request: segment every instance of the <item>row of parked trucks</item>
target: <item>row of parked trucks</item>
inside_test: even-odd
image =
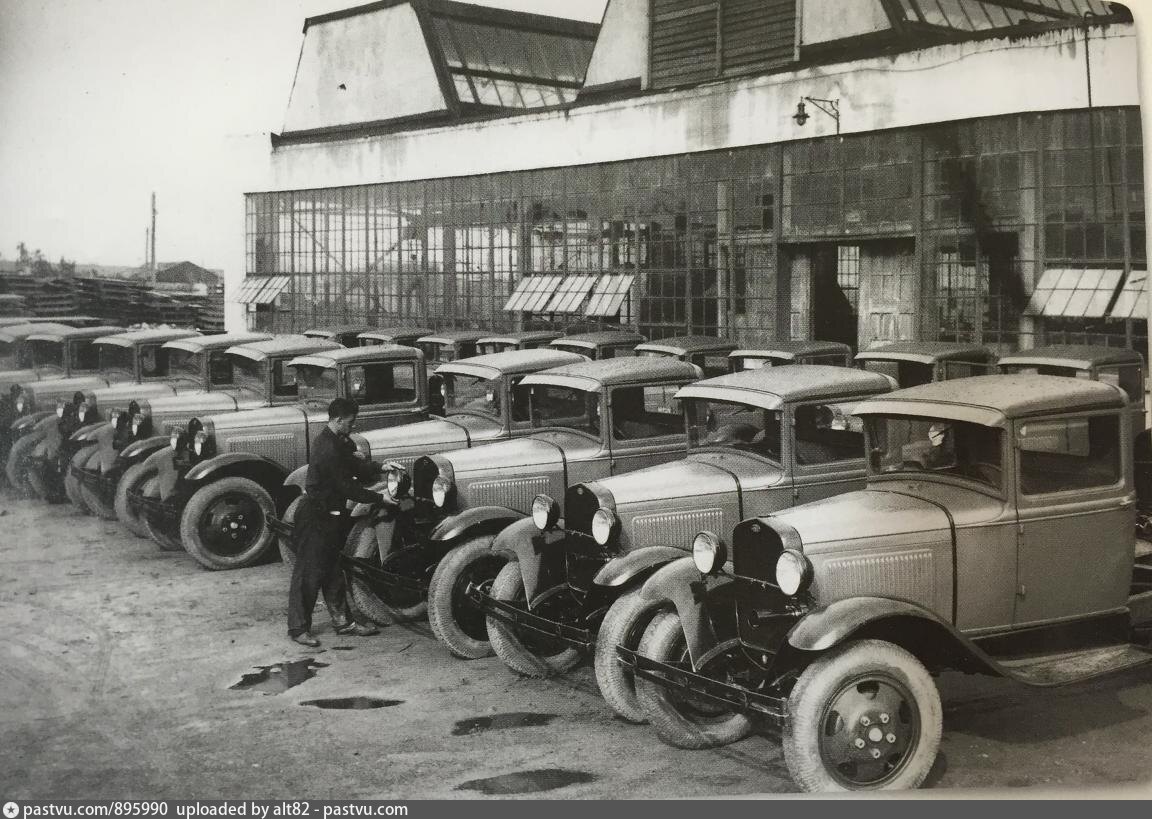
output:
[[[207,569],[241,569],[275,554],[292,563],[293,522],[304,492],[309,446],[335,396],[360,404],[358,454],[381,464],[384,505],[354,507],[342,557],[356,608],[380,625],[427,617],[435,636],[458,658],[498,655],[517,674],[551,678],[590,661],[607,707],[679,748],[700,749],[734,742],[757,730],[778,730],[790,776],[806,791],[910,788],[922,785],[937,755],[943,712],[933,676],[946,669],[1001,676],[1034,686],[1054,686],[1125,670],[1152,661],[1152,546],[1146,540],[1150,453],[1142,357],[1127,349],[1068,346],[1026,350],[998,358],[978,346],[944,343],[892,343],[857,354],[837,342],[780,342],[755,350],[700,335],[654,341],[620,330],[579,334],[331,328],[280,336],[69,326],[62,323],[0,327],[3,450],[8,480],[18,489],[113,520],[169,550],[184,549]]]

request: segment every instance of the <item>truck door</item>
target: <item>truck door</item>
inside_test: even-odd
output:
[[[1015,428],[1018,518],[1018,583],[1015,624],[1022,625],[1088,615],[1122,607],[1126,602],[1133,558],[1135,498],[1130,481],[1125,478],[1132,468],[1120,414],[1071,415],[1017,422]]]
[[[683,384],[670,384],[625,386],[613,389],[609,398],[609,438],[611,453],[611,474],[617,474],[680,459],[686,456],[687,446],[683,410],[679,402],[673,398]]]
[[[814,403],[800,404],[793,406],[785,420],[791,431],[790,435],[793,493],[793,504],[798,505],[830,497],[864,487],[865,481],[863,428],[860,420],[850,414],[856,402],[846,403]]]
[[[427,412],[421,401],[423,391],[417,379],[425,377],[414,361],[403,360],[372,363],[347,367],[344,374],[346,395],[360,403],[358,426],[362,431],[406,424],[426,418]]]

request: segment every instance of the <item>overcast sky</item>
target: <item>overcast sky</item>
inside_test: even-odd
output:
[[[13,259],[20,240],[55,261],[62,256],[83,262],[133,265],[143,263],[150,191],[157,191],[159,212],[157,257],[161,262],[190,259],[207,267],[231,267],[243,232],[241,192],[261,186],[262,163],[269,150],[268,133],[281,129],[302,39],[303,20],[308,16],[362,4],[351,0],[0,0],[0,258]],[[599,21],[607,0],[473,0],[479,4]]]

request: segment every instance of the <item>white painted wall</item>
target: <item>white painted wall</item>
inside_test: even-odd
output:
[[[648,16],[650,4],[649,0],[609,0],[589,65],[585,81],[586,86],[602,85],[640,78],[643,87],[648,87],[648,41],[649,31]]]
[[[415,12],[409,3],[312,25],[307,29],[283,130],[294,131],[383,120],[445,110],[447,106]]]
[[[890,23],[879,0],[801,0],[801,45],[810,45],[890,29]]]
[[[601,162],[811,138],[835,133],[832,119],[814,110],[806,126],[798,126],[791,116],[801,95],[840,100],[842,133],[855,133],[1020,112],[1084,108],[1087,104],[1082,30],[1062,30],[1016,40],[992,39],[944,45],[915,52],[817,67],[791,73],[721,81],[695,88],[555,111],[343,141],[281,146],[272,153],[273,189],[283,190],[445,177]],[[1135,32],[1131,24],[1091,30],[1091,58],[1095,106],[1138,105]]]

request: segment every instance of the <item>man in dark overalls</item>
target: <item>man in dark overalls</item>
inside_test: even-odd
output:
[[[373,504],[382,503],[383,496],[364,487],[360,481],[369,482],[380,475],[381,466],[358,457],[356,447],[349,435],[355,423],[358,410],[357,402],[339,397],[329,404],[329,422],[313,440],[306,480],[306,493],[296,519],[295,560],[289,591],[288,634],[295,642],[311,647],[319,647],[320,641],[311,633],[312,617],[318,593],[322,593],[337,634],[363,636],[378,634],[378,629],[353,621],[347,599],[347,584],[338,560],[351,523],[346,501]]]

